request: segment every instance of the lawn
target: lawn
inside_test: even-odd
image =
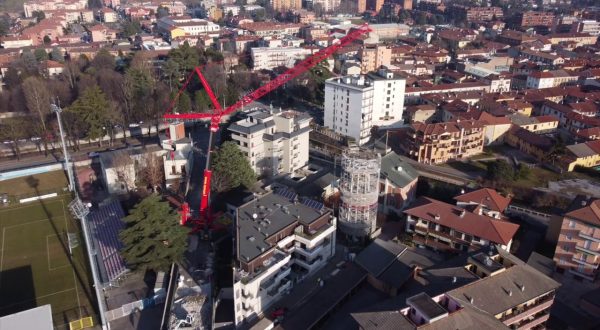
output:
[[[57,198],[1,209],[0,211],[0,316],[47,304],[51,304],[55,329],[68,329],[68,322],[88,316],[96,316],[91,303],[93,299],[84,244],[78,224],[70,216],[67,206],[70,200],[67,196]],[[67,233],[77,233],[80,246],[73,248],[73,256],[69,256]]]
[[[41,195],[45,193],[57,192],[68,186],[67,179],[64,171],[54,171],[52,172],[17,178],[8,180],[0,181],[0,194],[5,193],[13,197],[18,196],[22,198],[29,196]]]

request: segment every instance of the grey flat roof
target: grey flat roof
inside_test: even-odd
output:
[[[42,306],[5,316],[0,318],[0,330],[30,329],[41,330],[54,330],[53,323],[51,305],[47,304]]]
[[[237,223],[239,236],[238,241],[239,253],[238,257],[240,261],[247,262],[254,259],[270,249],[272,246],[264,240],[289,226],[297,223],[308,225],[330,212],[328,209],[317,210],[298,202],[295,193],[289,198],[271,192],[264,195],[245,204],[238,208],[238,219]]]
[[[409,164],[402,159],[399,155],[394,152],[390,152],[390,153],[381,158],[381,169],[380,173],[397,187],[404,187],[413,181],[418,178],[418,172]]]
[[[355,262],[371,274],[377,277],[383,273],[396,259],[401,254],[408,248],[406,246],[389,241],[384,241],[380,239],[376,239],[356,257]]]
[[[552,277],[554,273],[554,271],[556,264],[553,259],[549,258],[538,253],[534,251],[532,253],[527,261],[527,264],[547,276]]]
[[[275,125],[274,121],[271,120],[266,122],[260,123],[256,123],[253,125],[245,126],[235,123],[231,124],[228,128],[230,130],[236,132],[247,134],[251,134],[271,127]],[[244,120],[241,121],[245,121],[245,118]]]
[[[447,311],[434,301],[430,296],[425,293],[420,293],[407,299],[407,304],[411,306],[416,309],[429,319],[433,319],[441,316],[448,313]]]
[[[284,319],[283,323],[275,328],[279,330],[284,329],[311,329],[320,320],[357,286],[366,278],[367,274],[364,270],[351,263],[347,263],[346,267],[340,270],[338,274],[326,281],[325,285],[315,294],[306,301],[298,310],[288,317]]]

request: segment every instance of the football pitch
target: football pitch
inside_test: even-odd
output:
[[[86,259],[85,246],[78,223],[71,216],[67,207],[70,200],[69,195],[7,208],[0,208],[0,316],[47,304],[51,304],[55,329],[68,329],[68,322],[89,316],[96,316],[91,303],[93,296],[91,288],[88,263]],[[76,237],[80,245],[72,249],[72,256],[70,256],[67,232]]]

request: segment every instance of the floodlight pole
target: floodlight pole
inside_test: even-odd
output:
[[[80,219],[86,247],[88,260],[89,261],[92,274],[93,284],[94,289],[95,289],[101,326],[103,330],[109,329],[109,325],[106,319],[106,309],[103,300],[104,296],[99,278],[99,274],[95,260],[95,258],[92,254],[92,242],[89,236],[88,226],[86,217],[89,212],[80,199],[77,191],[75,188],[75,182],[71,165],[70,163],[60,115],[62,110],[57,104],[51,104],[52,110],[56,113],[57,117],[63,150],[65,165],[67,171],[69,182],[69,190],[73,192],[75,197],[74,204],[75,202],[74,208],[79,210],[81,212],[74,212],[74,215]]]
[[[65,166],[67,172],[69,183],[69,191],[75,191],[75,185],[74,178],[71,165],[70,165],[68,153],[63,130],[61,118],[61,114],[62,110],[59,106],[55,104],[51,104],[51,108],[56,114],[59,127],[60,134],[63,151]]]

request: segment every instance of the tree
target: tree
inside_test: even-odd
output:
[[[236,143],[231,141],[224,142],[214,155],[212,164],[213,174],[212,178],[213,182],[212,188],[219,193],[225,192],[240,186],[249,187],[253,185],[256,181],[256,176],[249,162]]]
[[[499,159],[493,162],[487,164],[487,177],[494,181],[513,181],[515,176],[513,168],[507,161],[502,159]]]
[[[62,53],[58,48],[54,47],[51,52],[50,55],[50,59],[54,60],[52,61],[64,62],[64,57]]]
[[[516,178],[525,180],[528,179],[531,174],[531,169],[526,165],[522,163],[520,163],[517,171],[515,174]]]
[[[43,42],[46,45],[48,45],[52,43],[52,39],[47,35],[45,37],[44,35]]]
[[[156,15],[157,19],[161,19],[163,17],[169,16],[169,8],[163,6],[159,6],[157,9]]]
[[[7,15],[4,15],[0,16],[0,36],[3,36],[10,32],[11,20],[9,16]]]
[[[170,58],[163,64],[162,69],[162,76],[168,80],[168,84],[170,92],[171,91],[173,91],[174,82],[177,82],[181,75],[180,71],[179,64],[176,62],[171,58]]]
[[[107,123],[107,110],[110,106],[108,101],[105,95],[96,84],[95,86],[86,89],[83,93],[68,109],[68,111],[76,115],[85,124],[86,130],[84,136],[91,140],[95,140],[104,136]],[[102,143],[100,139],[100,144]]]
[[[105,48],[101,48],[98,52],[90,64],[90,67],[96,69],[94,70],[107,69],[114,69],[115,65],[115,57]]]
[[[179,97],[177,101],[176,110],[177,112],[182,113],[187,113],[191,112],[192,108],[192,105],[191,100],[187,92],[183,92]]]
[[[44,149],[46,156],[48,152],[47,139],[48,134],[47,119],[50,112],[51,96],[45,82],[41,79],[37,77],[28,77],[23,83],[23,91],[26,105],[30,112],[36,116],[37,116],[37,123],[34,130],[41,135],[41,137],[44,142]]]
[[[153,188],[161,187],[164,181],[165,175],[164,173],[163,160],[162,158],[156,155],[152,154],[147,154],[141,163],[143,164],[139,171],[139,176],[142,183]]]
[[[131,21],[126,21],[122,23],[122,32],[125,37],[129,37],[138,34],[142,32],[141,25],[139,21],[135,20]]]
[[[122,230],[119,236],[124,246],[121,253],[129,268],[135,271],[154,270],[154,271],[165,270],[174,262],[179,262],[183,260],[183,255],[187,248],[187,240],[189,228],[179,225],[179,215],[170,207],[168,202],[162,201],[159,195],[153,194],[144,199],[132,209],[129,215],[124,218],[127,227]]]
[[[112,160],[113,166],[116,172],[118,180],[123,186],[128,193],[130,189],[135,187],[135,170],[133,161],[128,153],[123,151],[118,151],[113,153]]]
[[[48,54],[45,50],[40,48],[41,49],[37,49],[34,51],[34,55],[35,57],[37,62],[41,62],[49,59]]]
[[[0,124],[0,139],[5,140],[12,141],[13,151],[18,160],[20,160],[21,154],[19,145],[18,140],[28,137],[28,130],[30,121],[25,117],[14,117],[8,118],[2,120]]]
[[[42,10],[38,11],[33,11],[32,13],[32,17],[35,17],[38,22],[44,19],[45,19],[45,15],[44,11],[40,11]]]
[[[103,3],[102,0],[88,0],[88,7],[90,8],[99,9],[103,7]]]
[[[199,65],[200,58],[198,52],[194,48],[190,47],[187,41],[180,47],[169,51],[168,57],[174,61],[178,66],[181,74],[184,74],[194,69],[195,66]]]

